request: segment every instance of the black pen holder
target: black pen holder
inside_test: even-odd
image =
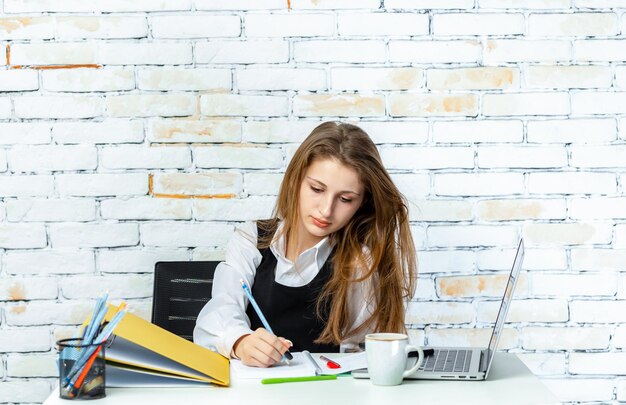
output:
[[[105,348],[106,342],[100,343],[86,343],[80,338],[71,338],[57,341],[59,353],[58,366],[59,364],[59,389],[60,397],[64,399],[96,399],[106,397],[105,386]]]

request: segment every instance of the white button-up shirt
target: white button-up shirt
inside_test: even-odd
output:
[[[242,336],[253,332],[250,328],[250,321],[246,313],[248,302],[239,280],[243,279],[251,288],[254,283],[255,275],[262,258],[257,246],[258,237],[256,223],[248,223],[238,229],[226,247],[225,261],[219,264],[215,272],[212,291],[212,298],[204,307],[199,314],[194,332],[194,342],[215,351],[227,357],[231,356],[233,344]],[[297,258],[295,263],[286,258],[284,237],[275,237],[269,247],[277,260],[275,275],[275,282],[290,287],[298,287],[306,285],[314,279],[330,255],[332,250],[327,237],[314,246],[302,252]],[[372,313],[374,302],[370,280],[351,284],[348,298],[351,330],[362,324]],[[371,332],[367,330],[341,343],[340,347],[341,351],[358,350],[358,343],[363,342],[365,334]]]

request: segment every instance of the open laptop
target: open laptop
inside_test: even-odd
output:
[[[406,378],[410,379],[461,380],[485,380],[488,375],[504,324],[524,258],[524,242],[520,239],[514,261],[493,330],[489,344],[487,348],[465,347],[446,347],[424,348],[425,356],[422,366],[414,373]],[[356,378],[368,378],[367,369],[360,369],[352,371],[352,376]],[[409,359],[413,364],[415,360]]]

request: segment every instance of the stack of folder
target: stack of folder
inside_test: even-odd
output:
[[[195,344],[133,314],[127,313],[114,329],[112,342],[106,349],[106,385],[112,387],[180,386],[210,383],[227,387],[230,383],[229,359],[217,353]],[[110,304],[104,320],[110,321],[118,309]]]

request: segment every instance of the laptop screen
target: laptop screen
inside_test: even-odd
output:
[[[494,329],[487,350],[486,366],[487,365],[485,378],[487,377],[494,354],[497,348],[498,343],[512,298],[520,271],[522,266],[524,255],[524,247],[523,240],[520,239],[512,269],[510,273],[502,302],[496,319]]]

